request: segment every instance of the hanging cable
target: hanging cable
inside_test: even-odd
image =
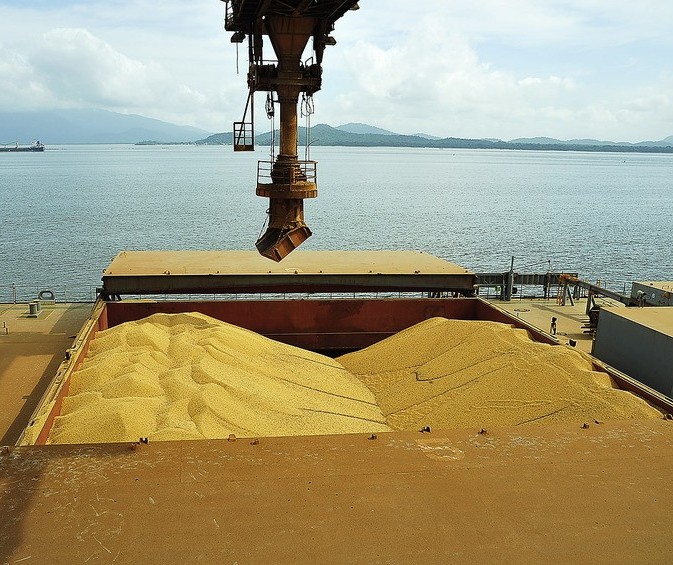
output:
[[[272,163],[275,159],[275,120],[274,118],[275,114],[275,110],[272,92],[267,92],[267,98],[265,104],[265,108],[267,117],[271,122],[271,136],[270,153]]]
[[[265,104],[265,110],[268,118],[271,119],[273,118],[275,111],[271,92],[268,92]]]
[[[312,95],[307,95],[306,93],[302,93],[302,97],[300,107],[301,116],[305,118],[305,134],[306,139],[305,144],[305,161],[310,161],[310,149],[311,141],[310,137],[311,129],[311,116],[314,112],[314,105]]]
[[[552,260],[548,259],[546,260],[526,265],[520,266],[517,267],[520,269],[524,269],[541,265],[546,264],[548,265],[548,269],[551,270],[551,261]]]
[[[270,209],[266,209],[266,216],[264,222],[257,239],[261,239],[262,235],[264,234],[269,221],[270,213]]]

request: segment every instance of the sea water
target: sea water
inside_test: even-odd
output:
[[[300,249],[307,250],[422,250],[479,272],[502,272],[509,269],[512,258],[517,272],[571,271],[620,291],[634,280],[673,280],[673,154],[434,149],[313,147],[309,157],[318,161],[319,197],[305,201],[305,218],[314,235]],[[30,294],[40,288],[70,289],[69,299],[89,298],[100,283],[101,271],[120,250],[252,249],[266,219],[268,200],[255,196],[257,160],[270,160],[268,147],[249,153],[234,153],[230,146],[166,146],[90,145],[48,147],[44,153],[8,153],[0,155],[0,301],[10,301],[12,284]]]

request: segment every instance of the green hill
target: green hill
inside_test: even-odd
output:
[[[563,141],[545,137],[529,138],[507,141],[488,139],[471,139],[451,137],[443,138],[432,138],[422,135],[406,135],[390,133],[379,133],[385,131],[378,128],[371,128],[378,133],[356,133],[324,124],[318,124],[310,129],[309,144],[313,146],[392,147],[454,149],[458,148],[479,149],[582,151],[613,152],[644,152],[673,153],[673,142],[667,144],[665,140],[657,142],[643,142],[638,144],[607,142],[588,140],[577,140]],[[196,142],[196,144],[213,145],[231,145],[233,136],[231,132],[215,134]],[[270,131],[255,136],[255,145],[266,146],[271,144],[272,135]],[[298,137],[300,147],[306,145],[306,129],[299,126]],[[367,131],[363,124],[357,124],[359,130]],[[277,129],[275,136],[276,145],[280,137]]]

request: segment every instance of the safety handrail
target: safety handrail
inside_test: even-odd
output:
[[[280,168],[273,172],[274,161],[258,161],[257,180],[258,184],[269,184],[274,183],[292,185],[302,182],[317,183],[317,161],[307,160],[309,161],[298,161],[299,168],[294,167]]]

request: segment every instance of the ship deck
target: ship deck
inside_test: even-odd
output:
[[[243,562],[507,562],[536,563],[548,561],[598,563],[667,561],[671,551],[669,509],[673,501],[670,477],[673,471],[673,422],[662,419],[567,425],[507,428],[382,433],[372,440],[367,434],[281,438],[163,442],[135,445],[125,444],[11,447],[0,452],[0,562]],[[30,404],[64,356],[73,336],[89,315],[91,304],[45,306],[39,319],[26,318],[27,304],[0,306],[0,321],[8,321],[9,334],[0,336],[0,394],[3,399],[4,444],[30,417]],[[547,324],[548,316],[558,312],[560,332],[580,332],[582,305],[559,307],[551,301],[507,303],[518,315]]]
[[[355,563],[418,562],[539,563],[543,562],[602,563],[668,562],[673,544],[670,538],[670,509],[673,499],[670,477],[673,472],[673,423],[662,419],[573,426],[468,430],[425,433],[402,432],[379,434],[376,439],[361,435],[170,442],[157,442],[132,448],[129,444],[23,447],[0,455],[0,501],[5,510],[0,516],[0,558],[5,562],[225,563]]]
[[[0,397],[2,401],[0,412],[0,445],[14,445],[26,427],[43,394],[51,382],[65,356],[65,352],[73,343],[75,337],[91,312],[92,303],[58,303],[45,305],[37,318],[28,318],[28,304],[0,304]]]

